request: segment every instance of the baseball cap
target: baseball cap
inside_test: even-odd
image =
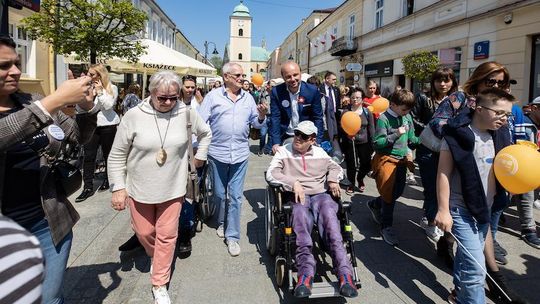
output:
[[[312,121],[302,121],[293,129],[296,130],[297,130],[303,133],[303,134],[310,135],[314,134],[317,135],[317,128]]]
[[[530,104],[540,105],[540,96],[539,96],[535,98]]]

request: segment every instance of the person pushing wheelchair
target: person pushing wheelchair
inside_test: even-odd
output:
[[[343,169],[330,158],[322,148],[315,146],[318,131],[313,122],[309,121],[302,121],[294,129],[294,139],[292,143],[279,147],[267,171],[267,180],[272,184],[282,186],[286,191],[295,193],[289,198],[294,202],[292,214],[292,224],[296,237],[296,264],[298,272],[298,281],[293,293],[297,297],[310,297],[316,263],[312,250],[313,242],[311,236],[313,224],[317,224],[321,238],[332,256],[334,267],[339,279],[340,295],[347,297],[355,297],[359,294],[352,278],[352,267],[343,244],[343,240],[340,229],[340,223],[337,217],[338,205],[331,196],[340,197],[341,190],[338,183],[343,177]]]

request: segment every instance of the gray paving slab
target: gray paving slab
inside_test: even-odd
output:
[[[427,239],[418,224],[422,214],[422,187],[409,185],[396,207],[394,224],[401,245],[394,249],[383,242],[365,204],[377,195],[373,179],[365,179],[367,192],[342,197],[352,202],[352,222],[359,275],[362,281],[362,288],[357,299],[330,298],[322,299],[298,300],[276,286],[274,278],[274,261],[265,250],[264,237],[264,194],[265,182],[263,174],[271,158],[265,155],[261,157],[251,154],[244,190],[244,200],[242,210],[242,237],[240,243],[243,253],[237,258],[230,257],[223,242],[215,233],[215,229],[205,225],[202,232],[192,239],[193,250],[189,256],[175,259],[169,290],[173,303],[445,303],[452,281],[451,275],[434,251],[434,244]],[[121,255],[117,248],[133,234],[127,211],[117,212],[110,208],[110,193],[102,192],[75,206],[81,215],[81,219],[74,229],[74,239],[66,276],[64,292],[68,303],[152,303],[149,269],[150,262],[143,250]],[[509,252],[509,264],[500,268],[508,276],[509,285],[532,303],[540,303],[540,296],[536,287],[540,285],[540,264],[539,251],[527,245],[519,239],[519,223],[515,207],[511,207],[506,213],[507,221],[498,235],[498,240]],[[540,212],[535,209],[535,218],[540,219]]]

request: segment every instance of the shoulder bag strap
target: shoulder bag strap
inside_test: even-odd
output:
[[[191,105],[188,105],[186,114],[187,120],[187,136],[189,156],[189,173],[188,171],[189,177],[190,182],[193,182],[193,200],[197,199],[199,194],[197,182],[197,174],[194,159],[193,149],[192,142],[192,123],[190,118],[191,110]]]

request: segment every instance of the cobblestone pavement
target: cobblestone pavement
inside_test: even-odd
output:
[[[223,242],[215,235],[215,229],[205,225],[203,231],[192,240],[193,250],[190,256],[175,259],[169,291],[173,303],[303,303],[308,301],[297,301],[289,293],[278,288],[274,279],[274,261],[265,250],[263,205],[265,181],[263,175],[271,156],[258,157],[252,153],[246,179],[242,212],[242,238],[240,242],[242,253],[237,258],[230,257]],[[451,276],[434,250],[434,245],[426,237],[418,223],[422,215],[422,188],[409,185],[397,204],[394,223],[401,245],[395,249],[383,242],[366,206],[366,202],[377,195],[374,180],[366,178],[367,189],[365,193],[348,196],[343,192],[343,198],[352,201],[353,214],[352,219],[359,274],[363,285],[358,298],[347,300],[340,298],[312,299],[309,303],[445,303],[451,283]],[[81,215],[81,219],[74,229],[74,239],[65,282],[65,295],[68,303],[152,303],[148,257],[141,251],[121,256],[117,248],[133,234],[127,211],[117,212],[110,208],[110,192],[98,193],[76,206]],[[519,239],[519,223],[515,206],[506,211],[506,224],[501,227],[498,236],[499,241],[509,252],[507,265],[501,268],[509,279],[509,285],[532,303],[540,303],[540,295],[537,289],[540,284],[540,264],[539,251],[527,245]],[[540,220],[540,212],[535,210],[535,218]]]

